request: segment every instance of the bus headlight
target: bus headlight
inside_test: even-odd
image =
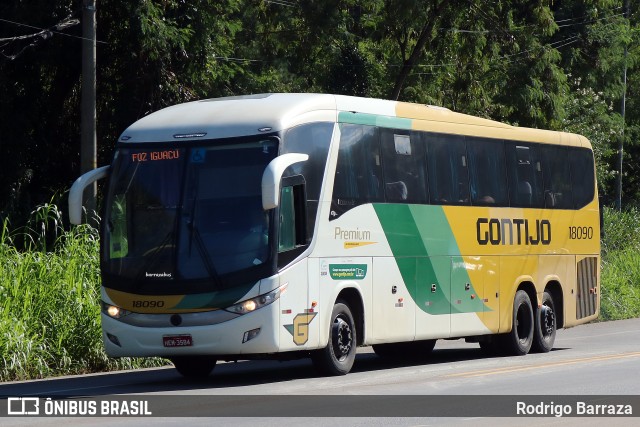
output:
[[[274,290],[270,292],[251,299],[240,302],[232,306],[226,308],[225,310],[238,314],[246,314],[268,305],[272,303],[278,299],[285,290],[287,286],[287,283]]]
[[[102,308],[102,312],[106,314],[110,317],[115,319],[119,319],[131,313],[127,310],[121,308],[117,306],[101,301]]]

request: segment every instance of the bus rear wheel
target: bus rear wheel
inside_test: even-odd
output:
[[[357,342],[357,338],[355,324],[353,316],[347,304],[340,300],[334,306],[331,317],[331,322],[329,332],[329,340],[326,347],[320,350],[315,351],[312,355],[312,360],[315,367],[321,374],[334,376],[347,374],[351,369],[355,360]]]
[[[195,379],[203,379],[209,376],[213,370],[217,362],[217,359],[207,356],[178,356],[170,359],[177,371],[186,378]]]
[[[552,297],[548,292],[544,292],[540,308],[537,310],[535,318],[535,328],[532,351],[544,353],[549,352],[553,347],[555,341],[557,324],[556,323],[555,307]]]
[[[515,295],[513,308],[512,331],[502,336],[502,347],[505,353],[512,355],[526,355],[531,348],[533,342],[534,330],[534,316],[530,298],[524,290],[518,290]]]

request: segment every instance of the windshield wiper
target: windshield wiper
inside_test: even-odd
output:
[[[193,181],[195,183],[192,194],[192,204],[189,219],[186,223],[189,232],[188,241],[189,255],[190,257],[194,238],[195,236],[196,247],[207,272],[211,279],[213,280],[216,287],[220,287],[220,280],[201,235],[196,225],[196,219],[197,203],[199,191],[199,187],[198,180],[194,177]]]
[[[215,286],[220,286],[220,282],[218,274],[210,258],[209,253],[199,231],[199,230],[193,221],[187,223],[190,232],[189,239],[189,249],[190,253],[193,239],[195,236],[196,247],[200,256],[209,275],[214,282]]]

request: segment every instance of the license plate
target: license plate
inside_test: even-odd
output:
[[[192,346],[193,344],[192,335],[173,335],[171,336],[163,336],[163,341],[164,347],[179,347]]]

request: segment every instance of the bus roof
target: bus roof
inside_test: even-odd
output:
[[[587,147],[591,148],[589,141],[580,135],[535,129],[518,127],[491,120],[454,112],[446,108],[386,100],[326,94],[278,93],[274,94],[261,94],[208,99],[175,105],[155,112],[137,121],[124,131],[118,140],[126,143],[208,139],[255,135],[283,130],[299,124],[317,121],[325,121],[376,125],[385,127],[497,138]]]

